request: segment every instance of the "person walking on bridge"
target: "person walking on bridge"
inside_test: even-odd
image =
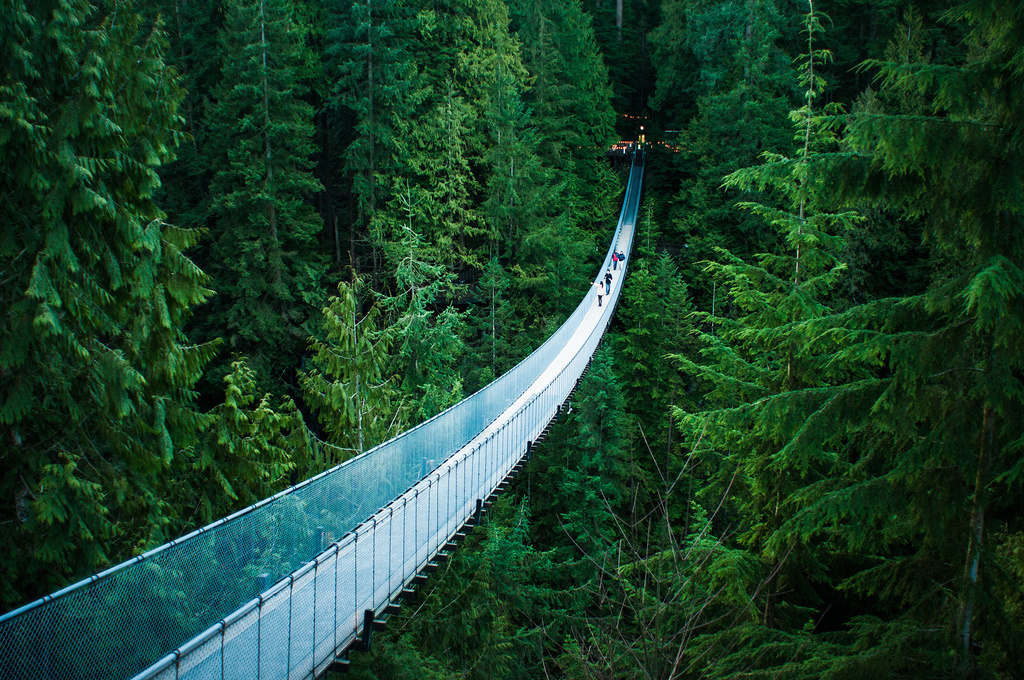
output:
[[[606,294],[610,295],[610,287],[612,279],[613,278],[610,270],[607,270],[604,279],[605,282]]]
[[[597,302],[599,307],[603,306],[602,305],[602,298],[604,290],[604,285],[603,287],[602,282],[600,279],[595,282],[595,286],[597,287]]]
[[[617,270],[617,265],[619,260],[619,256],[617,251],[613,252],[612,261],[613,266],[613,270]]]

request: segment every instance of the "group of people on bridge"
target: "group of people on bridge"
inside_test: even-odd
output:
[[[620,251],[614,251],[612,257],[612,268],[607,270],[603,277],[598,279],[595,283],[597,290],[597,303],[599,307],[602,306],[602,300],[604,295],[610,295],[610,291],[611,283],[613,279],[612,270],[617,270],[617,266],[619,262],[624,262],[625,258],[625,254]]]

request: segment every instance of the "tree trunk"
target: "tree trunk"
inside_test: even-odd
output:
[[[969,541],[964,570],[964,586],[958,616],[958,633],[960,637],[960,668],[964,673],[974,668],[974,658],[971,639],[973,617],[977,596],[981,550],[984,533],[984,519],[987,497],[987,488],[991,471],[994,434],[994,414],[990,405],[986,404],[984,410],[980,445],[977,456],[977,468],[973,498]]]
[[[268,46],[266,36],[264,6],[261,1],[260,7],[263,89],[265,154],[266,162],[265,187],[268,195],[273,193],[272,180],[273,182],[272,151],[270,132],[269,99],[269,91],[267,58]],[[268,212],[271,244],[269,261],[272,268],[272,277],[275,287],[275,295],[279,292],[282,281],[282,269],[283,265],[277,225],[277,216],[275,204],[271,203]],[[282,303],[282,316],[286,313]]]
[[[337,215],[333,215],[333,225],[337,264],[339,273],[343,272],[343,265],[341,257],[341,253],[340,236],[338,226],[338,219]]]
[[[373,23],[372,4],[371,0],[367,0],[368,23],[367,36],[368,45],[367,58],[368,93],[369,143],[369,188],[370,194],[369,198],[370,212],[369,218],[372,222],[375,212],[375,140],[374,79],[373,44],[372,39]]]

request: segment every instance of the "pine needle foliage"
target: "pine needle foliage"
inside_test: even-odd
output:
[[[218,293],[200,326],[202,336],[224,337],[230,347],[247,357],[264,387],[280,393],[284,388],[271,377],[292,371],[311,331],[310,321],[325,299],[323,280],[326,267],[316,238],[323,225],[307,199],[322,188],[311,173],[314,155],[312,108],[303,98],[308,89],[308,59],[304,30],[296,21],[288,0],[233,0],[226,5],[225,25],[219,37],[223,61],[222,78],[208,112],[210,135],[207,153],[212,157],[210,273]]]
[[[424,17],[416,15],[412,5],[391,0],[375,2],[336,0],[328,4],[332,20],[326,31],[325,72],[332,84],[331,105],[337,111],[347,110],[355,118],[354,136],[344,153],[346,170],[352,176],[352,189],[357,201],[356,227],[364,238],[369,237],[371,224],[377,212],[390,198],[389,177],[404,174],[404,162],[407,156],[405,140],[414,119],[421,84],[413,57],[416,46],[415,33]]]
[[[521,317],[515,313],[509,293],[512,278],[494,256],[485,266],[477,289],[480,302],[470,309],[469,321],[467,325],[467,355],[472,358],[464,364],[463,373],[467,393],[474,392],[500,376],[529,354],[532,347],[519,336],[523,331]]]
[[[910,593],[927,594],[923,604],[901,618],[904,625],[923,624],[935,632],[927,645],[947,656],[941,667],[958,674],[997,672],[1020,663],[1019,627],[1009,624],[1002,600],[991,596],[993,589],[1005,587],[997,549],[989,537],[1019,530],[1019,519],[1005,512],[1020,505],[1022,420],[1024,331],[1024,230],[1021,223],[1021,139],[1023,71],[1020,66],[1022,18],[1021,4],[970,1],[947,13],[946,19],[963,32],[967,51],[959,63],[940,65],[907,50],[889,49],[888,56],[907,55],[905,59],[871,62],[879,71],[882,107],[853,118],[847,135],[852,157],[840,178],[845,193],[897,210],[924,223],[924,240],[947,266],[935,273],[926,293],[898,301],[870,329],[879,333],[872,343],[892,373],[874,409],[903,433],[915,432],[887,478],[907,490],[922,548],[913,557],[879,573],[895,584],[913,584],[914,590],[882,588],[864,578],[853,579],[850,587],[906,599]]]
[[[623,384],[623,392],[628,412],[637,415],[647,445],[660,450],[667,450],[671,436],[670,405],[681,406],[687,390],[682,374],[664,358],[671,353],[685,353],[696,348],[693,338],[691,316],[693,310],[685,284],[670,256],[664,253],[657,254],[647,244],[658,241],[649,208],[642,218],[641,232],[635,240],[634,252],[620,305],[616,313],[617,332],[614,337],[616,365]]]
[[[700,638],[695,651],[710,676],[801,677],[997,677],[1020,664],[1019,628],[994,592],[1008,593],[997,540],[1009,541],[1018,526],[1021,430],[1021,253],[1017,132],[1021,118],[1013,93],[1022,86],[1013,55],[1019,54],[1020,12],[977,1],[947,15],[961,27],[970,48],[963,63],[939,66],[925,61],[871,62],[881,75],[879,99],[852,117],[832,116],[822,120],[824,131],[845,129],[835,153],[820,156],[793,194],[804,208],[822,211],[857,200],[921,222],[934,262],[942,263],[923,294],[880,300],[832,314],[811,295],[797,305],[764,304],[764,293],[784,280],[765,277],[733,293],[739,307],[759,311],[742,326],[726,323],[705,351],[715,369],[705,371],[713,399],[729,408],[681,417],[681,425],[695,432],[706,426],[705,455],[723,467],[718,480],[734,473],[746,492],[736,504],[744,532],[740,540],[772,567],[773,579],[750,603],[765,612],[765,618]],[[779,225],[793,224],[786,239],[800,255],[787,263],[793,287],[814,281],[814,260],[804,259],[806,249],[828,241],[791,217],[765,213]],[[735,348],[737,338],[765,348],[771,362],[760,366]],[[719,269],[746,272],[754,271],[738,263]]]
[[[160,183],[155,169],[170,160],[181,138],[177,108],[181,98],[177,76],[164,62],[165,42],[159,25],[146,25],[130,1],[107,7],[77,0],[61,0],[51,3],[7,2],[0,9],[0,42],[4,66],[0,79],[0,150],[8,165],[0,180],[0,300],[0,421],[3,433],[1,491],[12,502],[4,506],[0,530],[5,547],[0,565],[4,575],[0,600],[9,603],[44,594],[160,539],[168,510],[158,482],[204,420],[191,406],[191,388],[214,352],[214,344],[188,345],[180,329],[194,307],[209,296],[204,275],[184,253],[197,242],[198,233],[167,225],[151,197]]]
[[[700,257],[714,257],[711,247],[724,247],[743,257],[775,247],[776,232],[762,229],[758,218],[740,205],[753,200],[769,205],[773,199],[770,194],[748,191],[735,184],[721,186],[720,178],[734,171],[754,165],[765,151],[791,156],[799,147],[787,135],[786,114],[802,100],[799,73],[788,50],[797,28],[790,6],[774,0],[749,0],[742,2],[706,2],[702,0],[671,0],[664,5],[664,20],[651,34],[658,80],[650,105],[667,118],[666,126],[679,130],[675,145],[680,153],[665,158],[683,176],[670,220]]]
[[[322,337],[312,337],[309,344],[313,354],[310,360],[311,368],[300,376],[305,402],[316,408],[318,419],[328,435],[330,443],[351,455],[357,455],[398,434],[403,428],[397,412],[397,392],[387,371],[390,349],[393,339],[386,333],[381,305],[366,303],[368,310],[363,312],[358,298],[360,287],[358,280],[356,285],[340,283],[337,296],[333,296],[323,311]]]
[[[205,525],[270,496],[286,487],[296,471],[308,472],[311,447],[301,415],[290,398],[275,409],[269,393],[257,398],[255,373],[242,359],[232,363],[232,372],[225,376],[225,394],[223,402],[207,413],[210,425],[194,459],[180,470],[173,484],[168,484],[167,495],[176,499],[175,507],[192,509],[192,513],[181,518],[184,526],[191,528]]]
[[[379,302],[386,312],[386,333],[392,348],[388,375],[393,376],[406,401],[400,408],[400,418],[411,425],[424,421],[460,401],[462,397],[462,383],[457,364],[464,350],[461,332],[464,314],[451,306],[440,308],[438,301],[451,293],[453,276],[437,263],[435,257],[417,230],[417,192],[407,183],[404,193],[396,194],[403,203],[405,213],[402,220],[385,228],[401,233],[401,240],[390,244],[385,253],[388,261],[393,263],[396,288],[392,294],[382,296]],[[385,221],[390,213],[378,214],[379,221]]]

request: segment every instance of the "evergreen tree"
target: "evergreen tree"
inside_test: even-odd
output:
[[[530,345],[518,339],[522,329],[507,294],[511,279],[495,257],[486,264],[478,287],[480,302],[478,307],[470,310],[469,332],[473,334],[467,343],[470,354],[475,354],[469,364],[470,369],[463,372],[467,393],[473,393],[506,372],[529,353]]]
[[[523,63],[531,75],[532,84],[524,94],[526,103],[531,107],[541,140],[537,150],[546,163],[561,175],[575,179],[568,184],[564,201],[574,209],[569,219],[585,228],[610,217],[617,207],[614,202],[620,186],[601,155],[614,141],[614,112],[611,107],[611,90],[607,69],[598,50],[590,17],[583,9],[580,1],[545,2],[523,0],[510,3],[512,26],[523,45]]]
[[[481,239],[487,234],[478,208],[473,199],[480,189],[471,167],[469,136],[474,110],[457,89],[453,79],[449,76],[442,84],[438,102],[412,133],[418,150],[410,156],[410,164],[421,178],[424,199],[430,202],[423,213],[428,225],[425,233],[427,240],[437,248],[439,261],[455,271],[481,267],[484,256],[480,250]]]
[[[225,336],[232,350],[247,355],[262,385],[278,383],[294,369],[310,331],[308,322],[323,300],[324,261],[318,250],[317,236],[323,225],[309,203],[311,194],[321,188],[310,172],[315,148],[312,141],[312,108],[300,98],[306,90],[303,70],[309,58],[303,43],[303,30],[294,23],[289,0],[232,0],[219,42],[224,60],[222,79],[210,109],[210,141],[208,153],[215,156],[211,216],[212,222],[209,270],[218,293],[199,329],[204,337]]]
[[[559,317],[569,314],[565,291],[573,291],[573,298],[586,288],[584,270],[587,244],[567,209],[565,183],[557,181],[539,154],[540,139],[524,97],[528,75],[523,63],[519,41],[508,32],[510,19],[504,4],[488,2],[481,7],[479,16],[481,44],[467,56],[469,74],[479,81],[472,92],[481,103],[481,130],[487,140],[483,158],[486,169],[485,194],[482,207],[490,235],[490,251],[515,277],[517,308],[522,315],[536,316],[538,311],[553,312]],[[537,320],[542,334],[547,328],[546,320]]]
[[[618,535],[617,514],[626,495],[629,470],[626,451],[628,439],[622,391],[612,369],[611,352],[603,348],[596,354],[590,369],[582,381],[565,424],[554,431],[539,453],[536,465],[541,473],[530,483],[536,485],[537,492],[532,505],[536,536],[545,546],[557,546],[554,556],[559,576],[551,582],[554,588],[573,592],[568,608],[580,615],[601,599],[605,571],[611,569],[612,551]]]
[[[747,545],[757,548],[771,578],[744,613],[744,625],[702,638],[692,651],[713,677],[727,677],[753,665],[767,678],[786,668],[797,678],[850,672],[877,677],[998,675],[1020,665],[1019,627],[1008,617],[1009,601],[991,595],[1006,590],[997,558],[1018,530],[1021,421],[1009,414],[1020,411],[1020,269],[1019,209],[1015,190],[1003,191],[1016,169],[1019,74],[1007,66],[1020,49],[1019,13],[1002,14],[991,4],[978,1],[948,16],[959,21],[972,48],[964,64],[952,66],[896,61],[875,64],[882,74],[883,98],[897,103],[892,112],[869,106],[850,119],[842,152],[804,165],[815,173],[795,173],[781,164],[746,176],[803,178],[798,184],[814,190],[798,203],[802,210],[839,204],[834,199],[865,201],[922,220],[937,269],[926,292],[868,303],[838,315],[806,314],[813,306],[790,307],[771,333],[752,326],[743,336],[769,342],[776,349],[776,373],[785,392],[764,392],[754,370],[739,370],[736,353],[725,354],[715,393],[736,405],[709,415],[727,434],[708,453],[726,452],[726,475],[735,474],[761,503],[742,502]],[[802,254],[819,251],[823,239],[803,222],[773,218],[779,224],[794,223],[788,239]],[[817,626],[828,611],[820,597],[827,592],[841,613],[822,631]],[[792,264],[793,283],[810,283],[808,267]],[[701,417],[687,417],[683,426],[703,428]],[[760,298],[743,289],[748,306]],[[760,304],[765,319],[773,310]]]
[[[596,42],[611,75],[613,109],[622,117],[619,128],[625,128],[631,136],[624,138],[635,139],[639,119],[646,118],[649,111],[648,100],[653,91],[654,71],[651,64],[652,54],[648,37],[660,19],[661,3],[644,0],[637,2],[596,0],[583,4],[583,9],[591,15]]]
[[[689,246],[688,255],[696,260],[712,256],[713,247],[725,247],[741,257],[773,248],[772,232],[761,229],[758,222],[736,206],[741,201],[768,199],[722,188],[721,178],[737,169],[753,165],[764,151],[790,155],[794,149],[786,125],[787,114],[797,101],[798,83],[785,47],[791,29],[789,17],[775,0],[750,0],[721,3],[697,1],[670,2],[666,22],[653,33],[659,75],[658,88],[652,102],[680,132],[676,143],[680,153],[666,160],[674,164],[679,174],[680,191],[671,209],[671,224]]]
[[[920,219],[935,262],[942,263],[925,294],[867,307],[860,322],[879,334],[875,341],[862,340],[856,350],[884,358],[890,370],[876,406],[881,430],[898,442],[897,455],[875,479],[907,501],[916,521],[897,523],[869,508],[858,509],[893,543],[917,537],[919,549],[903,552],[850,580],[851,590],[895,598],[921,597],[922,605],[896,617],[860,622],[859,635],[876,640],[879,632],[931,625],[937,633],[916,638],[917,645],[934,652],[935,665],[951,673],[997,672],[1018,665],[1021,653],[1019,628],[1009,622],[1002,601],[989,595],[1003,580],[990,536],[1008,535],[1019,528],[1019,503],[1021,420],[1022,305],[1024,292],[1021,264],[1024,253],[1019,199],[1022,113],[1020,95],[1024,81],[1018,63],[1022,48],[1021,4],[978,1],[966,3],[946,16],[962,29],[968,49],[962,63],[949,66],[921,60],[877,62],[883,90],[897,101],[892,110],[869,110],[854,118],[848,134],[851,161],[842,168],[848,196],[870,200]],[[899,585],[881,590],[871,581],[880,577]],[[924,111],[905,106],[916,99]],[[932,530],[938,524],[947,528],[940,536]]]
[[[561,521],[564,529],[578,549],[582,550],[585,557],[591,560],[611,544],[614,529],[612,517],[623,499],[625,470],[624,451],[625,436],[624,401],[618,381],[613,372],[610,351],[600,349],[595,355],[590,371],[581,385],[577,402],[570,417],[579,425],[578,435],[568,441],[579,461],[567,467],[564,484],[560,491],[564,503]]]
[[[542,188],[535,181],[540,165],[535,153],[536,133],[529,125],[530,119],[522,98],[528,76],[521,59],[519,42],[508,32],[509,18],[504,3],[489,2],[482,4],[479,15],[481,45],[467,56],[469,71],[479,82],[473,94],[482,107],[481,122],[487,141],[484,159],[488,167],[487,197],[483,204],[493,246],[502,246],[509,251],[507,257],[516,258],[532,216],[546,208],[529,199],[537,198],[529,193]]]
[[[301,415],[289,398],[276,410],[272,407],[270,394],[264,394],[257,403],[255,373],[242,360],[232,363],[232,372],[223,378],[226,384],[224,401],[206,414],[210,425],[193,458],[176,466],[173,482],[167,484],[164,492],[179,513],[178,531],[205,525],[270,496],[287,487],[295,471],[309,472],[310,447]]]
[[[396,435],[403,429],[393,404],[396,391],[389,383],[386,370],[391,340],[384,332],[379,303],[371,306],[368,312],[361,314],[357,286],[341,283],[338,292],[324,309],[323,339],[311,338],[312,368],[300,377],[305,401],[316,408],[318,419],[327,432],[331,443],[352,455],[359,454]]]
[[[406,194],[398,194],[398,199],[405,199],[406,217],[403,240],[393,244],[384,252],[388,262],[392,262],[396,280],[396,292],[380,300],[388,314],[387,333],[393,348],[390,374],[396,376],[406,403],[400,408],[402,420],[411,424],[421,423],[462,399],[462,384],[458,365],[464,349],[462,341],[463,314],[450,305],[439,310],[438,300],[451,291],[451,278],[441,266],[430,260],[429,250],[415,229],[416,201],[410,197],[411,189]]]
[[[665,357],[672,353],[690,354],[696,347],[689,337],[693,330],[690,320],[692,309],[686,286],[668,254],[657,255],[645,243],[658,240],[651,222],[651,210],[645,210],[641,232],[636,239],[631,266],[616,316],[615,352],[628,411],[636,416],[641,425],[642,436],[649,447],[667,450],[671,436],[669,406],[683,407],[688,404],[692,406],[680,373],[666,366]]]
[[[369,256],[374,274],[374,288],[381,289],[377,281],[381,265],[381,240],[370,231],[378,210],[390,201],[390,178],[405,174],[406,140],[414,120],[419,93],[417,68],[413,55],[416,46],[414,36],[419,20],[410,5],[392,0],[354,0],[338,0],[331,4],[331,20],[325,36],[325,75],[334,85],[332,104],[335,114],[350,119],[354,125],[351,141],[344,153],[346,175],[351,178],[356,207],[350,240],[352,266],[358,266],[359,250]]]
[[[160,0],[144,10],[164,18],[168,39],[167,62],[180,73],[183,90],[181,106],[183,142],[178,149],[174,161],[160,168],[161,183],[156,199],[172,223],[188,228],[201,228],[207,225],[209,193],[213,170],[212,157],[207,153],[210,120],[207,109],[221,73],[220,46],[217,39],[224,18],[222,3],[216,0]],[[197,249],[193,256],[204,272],[210,267],[203,249]]]
[[[0,77],[0,149],[9,164],[2,177],[0,244],[0,339],[0,417],[4,439],[0,488],[7,499],[0,524],[4,544],[2,601],[9,604],[48,593],[160,539],[168,508],[158,489],[182,445],[188,443],[204,420],[192,407],[190,390],[213,353],[213,345],[187,345],[181,330],[193,307],[207,297],[204,276],[183,253],[197,241],[197,234],[165,223],[152,197],[159,183],[155,169],[171,160],[180,138],[178,108],[181,97],[177,76],[164,62],[166,44],[159,26],[146,25],[131,2],[118,2],[115,12],[77,0],[48,3],[9,2],[0,7],[0,48],[5,66]]]
[[[726,501],[725,517],[740,524],[734,547],[743,546],[757,560],[734,574],[733,592],[750,594],[746,601],[731,596],[727,625],[698,637],[690,654],[716,676],[726,677],[741,668],[778,669],[787,657],[815,657],[815,645],[809,640],[804,654],[796,654],[804,625],[821,602],[814,582],[827,579],[828,547],[797,541],[788,528],[794,501],[806,484],[830,478],[846,434],[832,429],[837,401],[842,399],[850,384],[865,377],[863,366],[837,367],[831,363],[839,347],[820,337],[831,312],[827,301],[845,269],[837,260],[842,244],[836,233],[851,227],[858,217],[852,212],[828,212],[821,181],[816,172],[835,151],[836,140],[814,103],[824,85],[819,70],[829,55],[812,42],[821,28],[814,10],[806,16],[807,54],[802,70],[806,104],[792,115],[802,149],[794,158],[766,153],[764,164],[732,173],[725,183],[775,193],[780,206],[749,203],[745,206],[764,219],[786,246],[783,252],[762,254],[756,263],[747,263],[724,250],[719,253],[724,262],[708,263],[708,271],[725,282],[739,314],[734,318],[704,314],[701,360],[677,355],[684,368],[706,381],[706,408],[689,416],[677,408],[687,445],[699,456],[704,470],[701,494],[707,514]],[[722,616],[718,605],[707,613]]]

